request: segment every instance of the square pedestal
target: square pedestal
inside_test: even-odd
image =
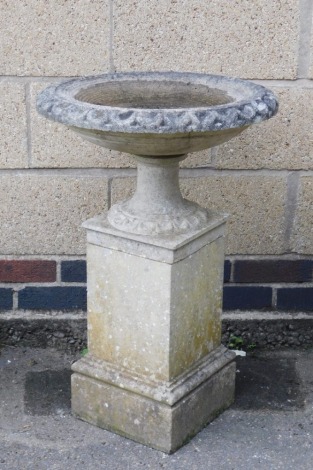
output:
[[[213,214],[209,224],[200,231],[172,237],[147,237],[128,234],[111,228],[104,217],[93,219],[84,224],[87,229],[88,335],[88,355],[73,365],[72,388],[72,408],[74,413],[83,419],[157,449],[170,453],[178,448],[233,401],[235,376],[234,354],[221,347],[221,315],[224,249],[223,240],[225,217]]]

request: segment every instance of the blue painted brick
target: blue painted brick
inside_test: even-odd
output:
[[[224,281],[225,283],[230,281],[231,269],[231,262],[229,260],[225,260],[224,265]]]
[[[12,309],[13,305],[13,291],[12,289],[0,288],[0,308],[1,310],[8,309]]]
[[[282,288],[277,290],[277,307],[279,310],[292,311],[313,311],[313,287],[304,288],[306,287],[299,288]]]
[[[271,308],[272,304],[272,289],[269,287],[243,286],[224,286],[223,309],[226,310],[237,310],[235,309],[246,310],[254,309],[258,310],[262,309]]]
[[[70,261],[63,261],[61,264],[61,280],[64,282],[86,282],[86,262],[83,260],[74,260]]]
[[[81,309],[86,310],[86,287],[58,287],[27,287],[19,291],[18,305],[20,309],[47,310],[55,309],[60,310],[70,310]]]

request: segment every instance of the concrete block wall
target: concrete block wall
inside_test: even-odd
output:
[[[36,94],[43,88],[64,78],[113,71],[144,70],[180,70],[223,74],[254,80],[271,88],[280,99],[280,112],[272,120],[252,128],[237,138],[217,148],[191,155],[182,163],[181,184],[184,195],[205,206],[231,213],[228,229],[224,306],[228,319],[232,311],[253,312],[266,321],[267,312],[313,313],[313,25],[313,0],[216,0],[208,2],[204,0],[96,0],[92,2],[85,0],[18,0],[0,2],[0,105],[1,117],[0,152],[0,322],[46,315],[46,319],[79,314],[85,309],[85,281],[84,277],[85,235],[81,222],[109,208],[111,204],[127,196],[134,190],[135,168],[131,158],[120,153],[102,149],[85,142],[68,130],[39,116],[35,109]],[[73,274],[65,276],[66,268]]]

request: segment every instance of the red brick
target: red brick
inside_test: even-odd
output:
[[[49,260],[0,260],[0,282],[14,283],[21,282],[54,282],[56,279],[56,262]]]

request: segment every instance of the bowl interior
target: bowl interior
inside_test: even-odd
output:
[[[194,108],[201,107],[205,108],[229,103],[235,101],[228,93],[222,90],[203,85],[173,81],[162,82],[158,81],[141,81],[127,81],[109,82],[98,84],[82,89],[75,95],[75,99],[86,103],[103,106],[127,108],[161,109]]]

